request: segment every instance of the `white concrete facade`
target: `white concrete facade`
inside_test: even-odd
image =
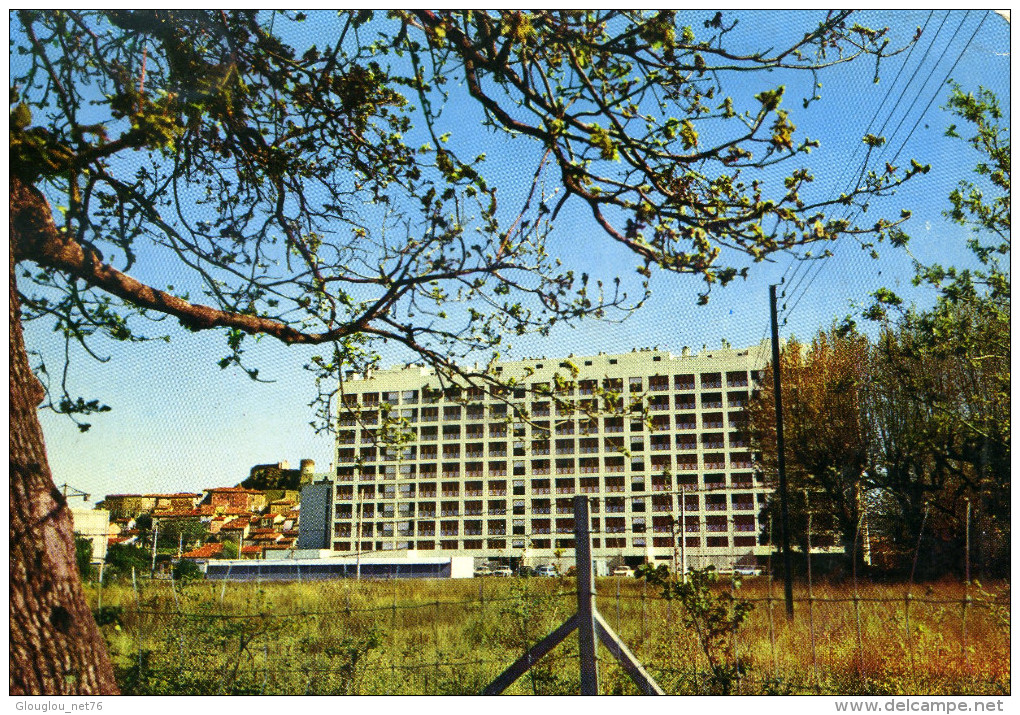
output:
[[[104,561],[107,553],[109,533],[110,512],[102,509],[72,509],[71,510],[74,534],[90,539],[93,545],[92,563],[100,563]]]
[[[590,496],[594,555],[670,560],[680,553],[689,568],[711,562],[722,568],[770,549],[759,545],[758,515],[767,493],[756,472],[747,433],[745,408],[771,352],[767,341],[747,349],[723,348],[679,355],[659,350],[498,363],[493,369],[504,382],[512,378],[517,387],[495,397],[479,387],[443,391],[434,370],[416,365],[377,371],[367,376],[347,376],[339,419],[332,543],[334,552],[433,553],[494,558],[523,558],[526,563],[542,563],[572,556],[574,494]],[[407,441],[396,448],[375,443],[379,428],[398,417]],[[647,418],[607,410],[605,389],[620,396],[622,406],[643,399]],[[528,419],[513,416],[513,404],[527,409]]]

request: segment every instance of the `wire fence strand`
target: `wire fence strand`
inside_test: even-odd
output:
[[[282,582],[176,583],[142,580],[99,587],[92,597],[120,615],[103,626],[119,663],[118,676],[125,693],[428,694],[476,693],[572,613],[577,601],[572,577],[459,580],[407,579]],[[701,641],[685,604],[667,599],[647,581],[617,576],[599,579],[598,608],[611,616],[618,633],[668,693],[742,693],[944,692],[995,693],[1009,691],[1009,583],[974,590],[953,584],[936,584],[915,597],[908,584],[801,583],[794,600],[803,606],[794,622],[774,615],[784,597],[773,595],[771,575],[737,581],[720,580],[717,591],[752,607],[746,621],[723,636],[727,647],[721,655]],[[537,663],[509,692],[547,694],[577,692],[577,642],[571,637]],[[605,692],[631,692],[609,651],[603,653]],[[734,659],[736,678],[724,687],[714,666],[727,657]]]

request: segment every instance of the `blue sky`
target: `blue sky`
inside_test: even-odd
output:
[[[54,479],[99,496],[107,493],[188,490],[239,482],[253,464],[312,457],[322,472],[329,468],[332,445],[328,436],[316,436],[310,425],[315,383],[302,366],[316,350],[263,339],[249,346],[247,355],[269,384],[254,383],[238,370],[220,371],[215,362],[226,353],[222,336],[179,331],[165,322],[173,341],[137,345],[97,344],[110,361],[101,365],[79,353],[72,364],[71,384],[84,396],[99,398],[114,409],[92,419],[92,430],[82,435],[68,419],[41,412]],[[786,77],[779,73],[754,77],[734,94],[749,97],[758,90],[751,82],[788,85],[787,99],[800,133],[822,141],[811,158],[818,192],[836,192],[869,121],[884,122],[897,97],[902,97],[884,135],[889,136],[906,115],[879,166],[907,141],[897,162],[901,166],[911,157],[932,165],[931,172],[870,207],[875,216],[896,217],[902,207],[914,211],[905,229],[912,236],[911,251],[921,260],[962,261],[965,235],[941,216],[950,189],[970,172],[977,158],[966,144],[942,136],[951,119],[941,109],[949,90],[940,84],[955,61],[952,77],[969,90],[982,85],[997,92],[1005,108],[1009,106],[1009,27],[999,16],[988,15],[972,42],[967,43],[985,12],[938,12],[894,85],[904,54],[883,66],[880,84],[872,83],[874,63],[859,62],[822,74],[822,99],[801,111],[799,104],[811,76]],[[682,347],[718,346],[723,338],[735,345],[751,344],[768,335],[768,285],[788,273],[788,260],[754,266],[750,279],[713,292],[709,306],[695,305],[699,282],[689,277],[658,274],[653,278],[653,299],[622,323],[592,323],[555,330],[549,339],[530,337],[515,341],[511,357],[629,351],[632,347],[657,346],[679,352]],[[880,285],[906,289],[913,271],[908,256],[885,247],[877,262],[852,245],[842,245],[811,282],[803,281],[788,307],[805,291],[782,332],[805,337],[850,312]],[[603,277],[634,270],[634,259],[598,236],[599,230],[581,207],[568,205],[559,215],[549,250],[580,271]],[[457,108],[455,140],[466,155],[486,150],[495,178],[508,195],[526,181],[513,171],[521,149],[474,128],[473,108]],[[872,26],[890,25],[896,37],[907,38],[930,17],[928,11],[868,12],[859,21]],[[744,30],[767,38],[803,25],[803,16],[770,12],[744,18]],[[26,329],[28,348],[41,350],[49,365],[58,365],[63,347],[39,320]],[[141,254],[139,270],[165,284],[181,279],[174,266]],[[919,70],[920,59],[945,16],[945,23]],[[397,350],[384,354],[384,365],[404,358]],[[913,133],[909,132],[937,90],[938,94]],[[912,292],[908,295],[923,304],[931,295]],[[702,18],[692,13],[692,24],[697,28]],[[889,93],[881,115],[875,112]]]

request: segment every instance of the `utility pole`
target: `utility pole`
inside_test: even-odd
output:
[[[968,590],[971,582],[970,573],[970,533],[971,511],[971,503],[969,498],[965,499],[966,507],[965,536],[965,585]]]
[[[673,550],[672,557],[672,571],[679,574],[679,545],[677,540],[678,536],[678,520],[672,516],[679,512],[680,509],[678,501],[674,506],[670,516],[670,525]],[[674,493],[670,499],[683,500],[680,496]]]
[[[158,532],[158,520],[153,519],[153,536],[152,559],[151,573],[154,579],[155,576],[157,552]]]
[[[581,674],[581,695],[599,695],[599,677],[597,657],[597,632],[595,624],[595,597],[596,593],[591,548],[589,503],[586,495],[574,496],[575,544],[578,610],[577,615],[578,643]]]
[[[679,545],[677,541],[678,536],[677,527],[679,521],[671,518],[670,523],[671,535],[673,543],[672,564],[672,569],[673,573],[679,573]]]
[[[686,583],[687,560],[686,559],[686,489],[685,486],[681,489],[680,497],[681,501],[680,512],[681,516],[679,528],[680,534],[680,561],[681,579],[683,583]]]
[[[357,504],[358,513],[357,518],[357,534],[356,559],[356,580],[360,582],[361,570],[362,531],[362,506],[361,495],[359,491],[360,485],[355,483],[354,492]]]
[[[89,502],[90,494],[80,490],[66,483],[65,483],[60,487],[65,500],[69,496],[77,498],[82,498],[84,502]]]
[[[772,284],[770,288],[770,294],[773,380],[776,421],[777,454],[780,501],[781,533],[784,567],[784,586],[787,616],[791,621],[794,616],[792,573],[792,557],[790,543],[790,528],[785,458],[785,450],[781,388],[781,370],[777,312],[776,285]]]

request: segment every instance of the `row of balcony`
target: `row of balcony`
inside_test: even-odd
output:
[[[431,467],[440,467],[448,471],[459,471],[465,469],[478,471],[484,468],[506,468],[507,451],[498,449],[489,450],[487,457],[500,459],[494,461],[463,464],[459,450],[449,450],[441,454],[430,450],[421,450],[417,457],[414,450],[401,455],[378,455],[375,449],[362,449],[360,455],[355,454],[353,449],[340,449],[337,454],[339,466],[354,466],[379,462],[400,462],[410,468],[416,463]],[[513,467],[547,468],[552,465],[559,466],[578,465],[586,467],[598,467],[600,463],[606,467],[623,467],[628,464],[627,459],[621,452],[623,446],[605,449],[606,454],[600,457],[573,457],[574,450],[566,448],[557,451],[556,459],[513,459]],[[695,464],[700,460],[713,464],[724,463],[728,457],[725,451],[699,454],[675,454],[676,462],[686,464]],[[729,462],[751,465],[752,457],[749,452],[729,452]],[[669,464],[674,454],[652,454],[647,460],[652,466]],[[641,455],[631,455],[629,465],[643,467],[647,459]],[[477,452],[466,453],[465,458],[484,460],[483,454]],[[661,445],[655,445],[651,451],[665,452],[672,451]],[[716,445],[703,445],[704,449],[723,449]],[[514,453],[514,457],[527,457],[522,450]]]
[[[622,485],[613,485],[601,488],[586,486],[575,488],[564,487],[553,490],[542,488],[530,491],[531,496],[551,494],[566,495],[610,493],[611,494],[620,494],[628,492]],[[358,495],[358,501],[363,503],[379,500],[436,499],[438,492],[422,491],[396,494],[391,492],[366,492]],[[484,493],[476,492],[461,494],[450,492],[441,493],[442,498],[450,498],[459,499],[486,496],[507,497],[506,490],[495,490]],[[338,501],[354,502],[354,494],[340,493],[337,497]],[[630,493],[635,495],[649,490],[632,488]],[[514,492],[514,496],[523,496],[527,494],[524,490]],[[654,492],[677,491],[660,488],[651,490]],[[750,488],[749,486],[730,488]],[[723,491],[725,487],[718,490]]]
[[[517,458],[551,456],[549,448],[530,449],[516,448],[511,451],[499,448],[491,449],[486,453],[478,450],[462,450],[448,446],[441,452],[434,449],[407,449],[397,453],[381,453],[375,448],[361,448],[360,452],[352,448],[340,448],[337,452],[338,464],[345,465],[381,462],[394,463],[429,462],[443,460],[463,460],[513,457]],[[625,450],[632,453],[632,461],[643,462],[643,455],[633,453],[646,452],[702,452],[708,450],[726,450],[723,442],[705,442],[701,444],[685,444],[652,443],[646,448],[644,444],[632,445]],[[555,450],[555,455],[559,458],[580,455],[601,455],[606,460],[624,459],[621,454],[626,448],[622,445],[607,445],[603,448],[583,447],[562,447]],[[532,467],[545,467],[542,459],[532,459]],[[746,443],[730,444],[730,449],[747,448]],[[677,457],[696,459],[696,454],[681,454]],[[581,460],[599,460],[598,456],[587,457],[582,456]]]
[[[525,516],[539,514],[573,514],[573,500],[534,499],[528,506],[522,498],[509,505],[505,502],[489,502],[486,508],[482,501],[472,502],[462,505],[455,502],[444,502],[437,508],[436,502],[404,502],[396,506],[390,503],[362,502],[358,508],[351,504],[338,505],[335,510],[336,519],[374,518],[376,514],[385,518],[410,518],[416,515],[421,518],[449,517],[499,515]],[[683,512],[694,515],[698,512],[751,511],[756,510],[756,503],[751,494],[734,494],[728,501],[721,494],[719,499],[709,494],[702,503],[697,496],[687,496],[681,501],[652,501],[650,512]],[[643,498],[618,498],[608,497],[601,503],[593,499],[589,506],[593,513],[622,513],[643,514],[649,511],[647,501]]]
[[[437,529],[435,522],[378,522],[366,521],[359,524],[342,523],[334,525],[334,535],[346,536],[359,530],[364,535],[375,533],[384,535],[410,533],[416,529],[421,533],[434,533]],[[632,522],[629,526],[620,519],[606,519],[604,524],[597,518],[592,520],[591,531],[595,533],[645,533],[649,531],[657,533],[674,533],[678,524],[674,522],[662,523]],[[738,523],[685,522],[683,532],[690,533],[710,532],[717,533],[738,532],[743,533],[756,532],[758,528],[753,518],[749,521]],[[531,523],[530,528],[523,524],[514,524],[511,530],[513,534],[540,533],[573,533],[575,529],[574,519],[561,519],[554,523],[548,519]],[[441,522],[439,526],[440,533],[447,535],[467,534],[478,535],[483,533],[483,525],[479,523],[466,524]],[[508,534],[506,522],[487,523],[485,533],[499,535]]]
[[[577,422],[567,413],[553,425],[541,425],[531,424],[531,435],[535,437],[552,435],[599,434],[600,428],[598,418],[582,418]],[[524,425],[519,423],[511,432],[502,421],[500,424],[484,423],[467,424],[463,432],[464,438],[471,439],[518,437],[526,436]],[[644,422],[635,414],[630,417],[632,433],[670,431],[669,415],[660,413],[671,412],[669,406],[657,405],[649,408],[653,414],[651,427],[647,430]],[[690,431],[697,429],[697,408],[692,405],[676,406],[677,411],[672,422],[676,430]],[[337,419],[340,427],[354,427],[379,424],[378,413],[363,413],[359,416],[344,415]],[[600,429],[605,433],[621,433],[625,431],[625,417],[604,417]],[[441,433],[436,427],[406,428],[420,441],[437,440]],[[715,413],[702,413],[702,428],[723,428],[723,412]],[[729,404],[730,423],[734,425],[746,423],[746,416],[743,404]],[[443,426],[443,439],[462,439],[461,424]],[[426,416],[416,416],[412,418],[405,418],[411,425],[436,423],[440,421],[438,417]],[[723,404],[703,405],[703,409],[723,409]],[[343,436],[344,443],[353,444],[351,436]],[[549,414],[542,413],[531,417],[549,417]],[[451,418],[443,422],[460,422]],[[361,441],[372,441],[370,436]]]
[[[553,485],[550,480],[532,480],[529,486],[521,479],[509,489],[505,483],[491,484],[487,488],[477,487],[460,488],[460,484],[454,482],[445,484],[441,490],[433,480],[417,484],[405,482],[399,485],[399,489],[386,483],[360,484],[357,493],[360,500],[379,498],[386,499],[421,497],[432,498],[438,496],[460,498],[467,497],[520,495],[529,494],[596,494],[602,491],[627,491],[627,485],[623,478],[606,477],[600,481],[593,477],[582,477],[579,484],[571,478],[558,478]],[[699,490],[697,480],[665,480],[661,477],[654,477],[650,484],[643,479],[632,479],[629,485],[630,492],[650,492],[683,491],[689,487],[691,492]],[[706,476],[702,483],[705,490],[749,489],[755,487],[750,474],[732,475],[728,486],[722,474]],[[335,488],[338,501],[354,499],[354,487],[340,484]]]
[[[508,531],[504,529],[492,529],[485,531],[478,528],[459,530],[452,528],[440,529],[438,533],[443,536],[476,535],[505,536],[509,534],[519,536],[550,534],[573,534],[576,529],[571,525],[552,527],[546,526]],[[412,529],[373,528],[367,524],[362,526],[362,537],[378,536],[383,537],[408,536],[416,533],[421,536],[435,536],[438,531],[431,525],[419,525],[417,532]],[[630,529],[624,526],[615,525],[600,527],[592,526],[591,534],[609,533],[618,534],[677,534],[676,530],[669,526],[658,525],[648,528],[644,526]],[[714,525],[710,525],[703,529],[687,528],[681,533],[688,534],[710,533],[715,534],[733,533],[746,534],[758,533],[754,525],[741,525],[731,529]],[[334,536],[343,538],[355,535],[357,530],[342,529],[334,531]]]
[[[676,391],[693,391],[700,382],[701,390],[721,389],[725,381],[727,388],[747,387],[750,383],[749,374],[745,369],[720,373],[660,375],[594,379],[583,379],[557,386],[547,382],[534,383],[529,386],[532,393],[562,396],[598,394],[600,386],[603,390],[622,393],[626,387],[629,393],[660,392],[669,391],[671,386]],[[442,390],[426,388],[397,391],[369,391],[342,395],[341,402],[343,407],[388,405],[392,407],[401,404],[434,404],[443,400],[454,401],[459,403],[477,400],[497,400],[500,405],[507,399],[525,399],[529,393],[529,388],[519,387],[512,390],[498,388],[489,392],[480,387],[453,387]]]
[[[480,555],[490,555],[494,552],[519,551],[527,548],[533,551],[549,551],[574,548],[574,538],[517,537],[507,538],[459,538],[452,536],[436,542],[435,535],[411,540],[407,535],[398,537],[384,537],[390,539],[402,539],[395,541],[370,541],[333,540],[333,548],[338,554],[354,550],[387,552],[413,549],[424,552],[433,551],[461,551],[476,552]],[[684,542],[688,548],[727,549],[734,547],[752,547],[758,544],[754,535],[736,536],[695,536],[684,536]],[[592,537],[592,546],[596,549],[606,549],[613,553],[623,549],[646,549],[649,544],[648,536],[621,536]],[[676,543],[672,536],[652,536],[651,547],[658,549],[675,549]]]

